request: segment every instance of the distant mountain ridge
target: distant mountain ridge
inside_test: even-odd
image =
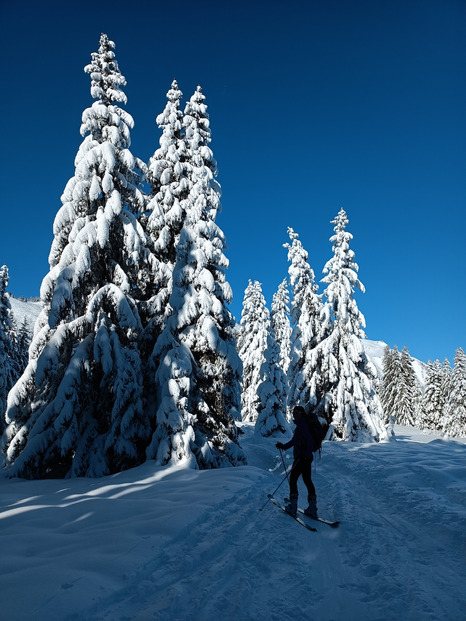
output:
[[[377,378],[382,381],[383,377],[383,362],[385,351],[388,346],[385,342],[363,339],[362,341],[366,355],[367,355],[374,365],[377,371]],[[411,356],[414,371],[421,387],[424,388],[427,365],[419,360]]]

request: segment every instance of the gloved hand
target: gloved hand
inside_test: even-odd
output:
[[[276,448],[279,449],[283,449],[284,447],[283,443],[279,442],[276,443]]]

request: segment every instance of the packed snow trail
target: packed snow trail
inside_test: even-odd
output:
[[[457,579],[465,571],[464,520],[441,525],[447,502],[453,515],[461,508],[461,495],[443,485],[449,478],[439,472],[442,462],[446,469],[455,443],[433,442],[428,447],[440,460],[419,455],[419,447],[400,440],[397,444],[377,445],[326,444],[324,461],[317,463],[316,483],[319,491],[321,514],[344,520],[338,533],[322,527],[316,535],[306,531],[272,507],[259,513],[258,508],[268,486],[275,484],[277,478],[259,476],[245,492],[215,505],[190,525],[184,537],[173,541],[150,563],[134,574],[118,601],[112,596],[104,606],[106,612],[101,615],[102,603],[89,611],[89,619],[123,619],[168,621],[190,619],[195,611],[195,618],[215,621],[221,616],[239,621],[308,619],[385,621],[389,619],[437,620],[439,616],[460,621],[464,609],[458,606],[456,618],[450,609],[462,591]],[[431,507],[430,485],[416,489],[425,478],[427,482],[436,476],[440,486],[433,484],[441,498]],[[275,450],[266,456],[270,469],[283,476]],[[462,539],[463,547],[456,555],[451,552]],[[399,484],[410,477],[413,481],[413,487]],[[250,436],[249,441],[254,444],[259,440]]]
[[[400,427],[397,441],[383,444],[324,443],[323,458],[313,470],[321,516],[342,521],[337,530],[316,523],[317,533],[308,532],[271,504],[259,510],[285,474],[273,438],[265,439],[252,434],[253,427],[246,424],[242,441],[251,466],[201,472],[176,468],[157,469],[150,463],[134,470],[97,480],[37,481],[0,481],[4,509],[0,516],[3,568],[0,572],[3,599],[2,614],[11,621],[33,618],[37,621],[137,621],[216,621],[220,618],[236,621],[313,621],[439,621],[464,621],[466,564],[466,442],[445,441]],[[275,496],[282,499],[289,493],[286,481]],[[300,505],[305,502],[305,488],[301,488]]]

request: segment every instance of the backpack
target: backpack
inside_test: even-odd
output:
[[[310,433],[313,439],[314,445],[314,452],[321,451],[322,443],[327,433],[328,429],[328,424],[322,424],[321,420],[317,416],[313,411],[306,413],[306,422]]]

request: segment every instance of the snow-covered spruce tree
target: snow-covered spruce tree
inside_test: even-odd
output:
[[[443,400],[442,390],[443,376],[442,366],[439,360],[434,361],[436,362],[428,361],[425,390],[421,406],[421,410],[417,425],[422,429],[440,431],[443,427],[444,410],[445,404]]]
[[[414,426],[417,416],[416,410],[417,406],[417,399],[418,395],[417,382],[413,366],[411,357],[405,344],[401,353],[400,358],[401,373],[399,387],[399,394],[397,403],[395,405],[395,416],[398,423],[402,425]]]
[[[396,345],[391,351],[388,347],[384,357],[384,373],[381,394],[381,401],[384,412],[384,419],[387,424],[392,417],[398,424],[415,426],[418,415],[417,411],[420,393],[418,384],[410,355],[405,345],[401,353],[401,355]]]
[[[4,264],[0,269],[0,433],[2,433],[5,425],[5,414],[7,402],[7,395],[16,378],[15,368],[12,362],[13,351],[12,342],[12,319],[11,306],[6,291],[9,279],[8,267]]]
[[[303,407],[314,406],[319,410],[325,393],[320,370],[321,359],[317,345],[321,342],[322,336],[320,317],[322,310],[322,297],[317,293],[318,287],[315,282],[314,273],[308,262],[308,254],[293,229],[288,228],[288,232],[291,242],[283,245],[288,249],[289,270],[291,297],[291,323],[292,331],[290,341],[290,362],[287,375],[288,383],[288,409],[289,413],[297,403]]]
[[[276,293],[274,293],[271,308],[271,324],[280,352],[280,365],[286,377],[290,360],[291,327],[289,317],[290,311],[289,307],[290,301],[289,296],[287,279],[285,278],[280,284]]]
[[[451,392],[453,387],[452,380],[452,369],[449,361],[446,357],[442,366],[442,374],[441,397],[442,401],[444,405],[444,418],[448,417],[447,416],[447,412],[449,407],[450,399]]]
[[[364,292],[364,287],[357,276],[358,266],[354,260],[354,254],[349,245],[353,236],[345,230],[349,219],[342,208],[333,222],[335,234],[329,239],[333,244],[334,255],[326,264],[323,271],[326,275],[322,280],[327,286],[324,295],[326,299],[326,308],[325,315],[331,320],[331,334],[319,345],[323,358],[323,372],[326,376],[328,396],[325,402],[326,419],[331,423],[331,438],[355,441],[369,436],[378,441],[387,439],[388,435],[383,423],[383,409],[373,384],[376,374],[375,369],[366,356],[361,340],[364,336],[365,319],[358,308],[354,296],[355,288]]]
[[[466,355],[461,347],[456,352],[454,362],[454,367],[451,376],[451,388],[444,424],[444,429],[445,433],[453,437],[466,437]]]
[[[92,54],[92,63],[84,68],[91,78],[91,94],[96,101],[83,114],[81,133],[84,137],[75,161],[75,174],[66,186],[54,225],[54,240],[49,259],[51,269],[43,281],[41,289],[42,312],[36,324],[28,366],[9,396],[7,415],[8,428],[3,436],[10,475],[34,478],[49,476],[98,476],[127,468],[143,461],[150,430],[142,405],[141,361],[138,348],[141,325],[135,299],[150,297],[151,275],[158,269],[158,261],[148,251],[145,234],[134,215],[145,206],[137,172],[141,165],[130,152],[130,130],[134,120],[119,105],[127,102],[121,87],[126,84],[114,56],[114,43],[102,34],[98,52]]]
[[[240,334],[238,340],[238,352],[243,366],[241,408],[243,421],[256,422],[258,414],[259,398],[257,392],[258,387],[261,382],[261,371],[265,358],[265,351],[267,347],[267,341],[269,321],[269,313],[262,291],[261,284],[257,281],[250,281],[245,291],[240,326]]]
[[[226,239],[215,221],[220,208],[220,187],[216,181],[217,167],[209,145],[211,138],[208,115],[201,88],[199,86],[186,106],[183,123],[186,130],[186,151],[189,193],[183,207],[185,214],[183,225],[179,233],[174,232],[177,241],[170,299],[171,314],[155,346],[153,359],[159,361],[156,368],[155,381],[159,395],[157,406],[157,426],[146,455],[162,463],[186,461],[195,467],[207,468],[245,463],[244,455],[237,442],[237,431],[235,420],[240,418],[240,390],[241,362],[236,351],[234,336],[234,320],[227,306],[232,300],[232,291],[224,275],[229,263],[224,253]]]
[[[392,350],[387,346],[384,353],[383,366],[383,379],[380,394],[380,398],[384,414],[384,420],[387,425],[392,419],[396,419],[395,409],[399,396],[399,384],[401,372],[401,364],[400,353],[396,344]]]
[[[28,363],[29,355],[28,357],[28,352],[31,341],[30,333],[29,332],[27,319],[24,317],[22,324],[15,330],[15,343],[16,353],[15,358],[18,371],[16,379],[23,373]]]
[[[14,314],[11,309],[10,318],[10,329],[7,334],[9,346],[8,365],[9,365],[11,381],[10,382],[10,388],[15,384],[17,380],[24,371],[27,364],[27,358],[24,362],[24,347],[22,350],[23,345],[20,346],[20,336]],[[6,413],[4,409],[2,413]],[[5,400],[5,407],[6,405],[6,398]]]
[[[255,433],[267,437],[277,432],[284,433],[288,432],[288,425],[286,419],[287,387],[286,376],[283,371],[281,364],[280,348],[276,340],[272,323],[270,320],[267,338],[267,345],[264,355],[265,359],[260,370],[260,382],[257,389],[257,393],[259,400],[257,407],[258,416],[255,425]]]

